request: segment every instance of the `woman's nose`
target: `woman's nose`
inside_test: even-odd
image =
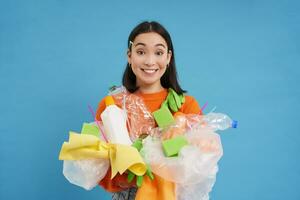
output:
[[[155,57],[152,55],[148,55],[147,57],[146,55],[145,64],[151,66],[155,64]]]

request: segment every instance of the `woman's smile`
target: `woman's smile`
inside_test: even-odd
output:
[[[145,74],[153,75],[153,74],[159,70],[160,69],[153,69],[141,68],[142,71],[146,73]]]

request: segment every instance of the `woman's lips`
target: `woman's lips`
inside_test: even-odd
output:
[[[157,71],[159,70],[157,69],[144,69],[142,68],[141,70],[146,73],[148,74],[152,74],[156,72]]]

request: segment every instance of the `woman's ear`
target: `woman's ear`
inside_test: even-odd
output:
[[[131,52],[128,48],[127,53],[127,59],[129,64],[131,64]]]
[[[170,62],[170,61],[172,57],[172,51],[170,49],[168,52],[167,59],[168,63],[167,63],[169,66]]]

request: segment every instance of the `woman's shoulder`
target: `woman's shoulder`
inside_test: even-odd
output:
[[[197,101],[193,96],[189,95],[184,95],[185,97],[185,101],[183,105],[182,106],[179,111],[186,114],[202,114],[202,112],[198,102]]]
[[[98,104],[97,111],[96,109],[96,114],[95,118],[99,121],[101,120],[101,117],[100,116],[102,112],[103,112],[106,107],[105,102],[105,98],[106,97],[102,98],[100,102]]]

